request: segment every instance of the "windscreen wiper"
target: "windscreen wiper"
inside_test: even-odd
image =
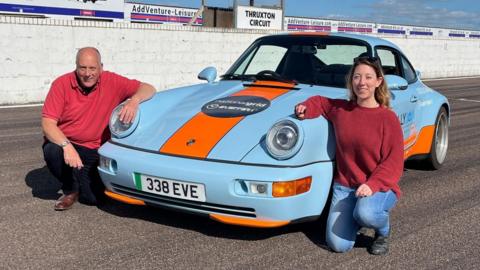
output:
[[[237,74],[225,74],[220,76],[222,80],[232,80],[251,81],[255,80],[255,75],[251,75]]]
[[[258,80],[262,80],[277,81],[287,83],[292,83],[296,84],[298,83],[294,80],[291,80],[283,77],[279,74],[276,72],[269,70],[263,70],[265,71],[261,71],[255,75],[255,78]]]

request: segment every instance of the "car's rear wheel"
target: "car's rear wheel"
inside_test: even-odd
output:
[[[435,129],[430,152],[427,157],[425,161],[427,166],[435,170],[440,168],[443,164],[445,160],[448,147],[448,115],[446,110],[443,106],[439,111],[436,120],[435,125]]]

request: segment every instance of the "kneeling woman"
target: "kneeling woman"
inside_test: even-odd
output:
[[[312,97],[295,107],[295,114],[300,119],[307,119],[322,116],[331,122],[334,128],[336,137],[336,171],[334,176],[333,195],[326,230],[326,241],[330,248],[337,252],[346,252],[353,248],[357,233],[361,227],[373,228],[375,232],[375,238],[369,252],[376,255],[386,254],[388,250],[388,239],[390,232],[389,213],[396,203],[401,194],[398,183],[403,171],[403,133],[398,119],[395,114],[390,108],[390,97],[379,60],[371,57],[356,58],[347,79],[347,86],[350,91],[350,100],[331,99],[319,96]]]

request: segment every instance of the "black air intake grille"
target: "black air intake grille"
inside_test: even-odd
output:
[[[119,185],[112,183],[113,191],[117,193],[122,194],[143,200],[147,203],[160,206],[167,207],[171,207],[179,209],[175,207],[179,207],[188,208],[184,210],[190,209],[195,212],[195,210],[199,210],[206,211],[210,213],[228,214],[233,215],[245,217],[256,217],[255,209],[251,208],[223,205],[203,202],[199,202],[179,199],[163,196],[142,191]]]

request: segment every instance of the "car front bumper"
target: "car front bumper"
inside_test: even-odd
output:
[[[299,221],[313,219],[319,216],[324,208],[330,191],[332,181],[333,161],[325,161],[308,164],[304,166],[275,166],[216,161],[177,157],[133,149],[115,143],[107,142],[98,150],[101,156],[115,161],[115,169],[99,165],[99,173],[107,189],[106,194],[115,199],[131,204],[152,205],[199,214],[207,215],[220,222],[245,226],[262,227],[276,227]],[[204,184],[206,202],[194,201],[169,197],[151,193],[140,190],[135,182],[135,175],[139,173],[177,181]],[[288,197],[272,197],[272,183],[300,179],[305,177],[312,177],[310,190],[304,193]],[[251,192],[249,183],[261,183],[266,184],[267,192],[260,194]]]

